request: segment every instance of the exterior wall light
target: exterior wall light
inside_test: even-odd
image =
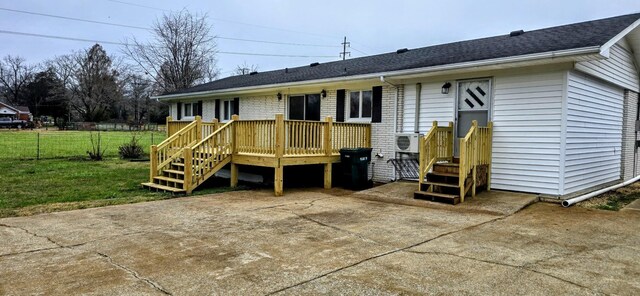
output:
[[[442,94],[448,94],[451,87],[452,86],[450,82],[445,82],[447,83],[443,84],[441,91]]]
[[[277,97],[278,101],[281,101],[282,99],[282,95],[279,91],[279,93],[277,93]]]
[[[321,94],[322,98],[326,98],[327,94],[326,90],[323,89],[321,92]]]

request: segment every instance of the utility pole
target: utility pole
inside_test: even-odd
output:
[[[345,60],[347,53],[350,57],[351,52],[347,52],[346,50],[347,46],[350,46],[350,42],[347,42],[347,38],[345,35],[343,43],[341,43],[343,46],[343,50],[340,54],[341,57],[342,55],[342,60]]]

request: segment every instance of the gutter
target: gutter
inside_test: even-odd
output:
[[[592,46],[583,48],[548,52],[510,57],[451,64],[419,68],[357,75],[322,79],[308,80],[296,82],[243,87],[215,90],[187,93],[153,96],[150,98],[162,100],[185,98],[192,98],[215,95],[237,94],[241,92],[256,92],[262,90],[312,85],[316,84],[348,81],[377,79],[381,76],[388,78],[395,76],[412,75],[433,72],[462,69],[467,68],[510,63],[531,61],[536,60],[575,56],[580,55],[601,54],[601,46]]]
[[[607,192],[613,190],[623,187],[627,186],[640,180],[640,176],[636,176],[636,177],[627,181],[608,187],[580,196],[562,201],[562,206],[566,208],[574,204],[591,198]]]

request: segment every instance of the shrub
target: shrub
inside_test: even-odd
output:
[[[92,148],[92,151],[87,151],[88,154],[91,160],[95,160],[98,161],[102,160],[106,149],[102,149],[101,144],[101,139],[100,132],[97,133],[97,140],[94,140],[93,132],[91,132],[90,135],[91,144]]]
[[[124,144],[119,147],[119,154],[122,159],[134,159],[139,158],[142,156],[143,152],[143,147],[140,145],[138,140],[136,136],[133,136],[130,142]]]

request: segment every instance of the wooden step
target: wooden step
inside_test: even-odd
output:
[[[154,183],[146,182],[148,183],[142,183],[141,185],[146,188],[160,190],[175,193],[182,193],[186,192],[181,188],[178,188],[162,185]]]
[[[184,163],[174,162],[172,162],[171,165],[179,166],[184,167]]]
[[[428,175],[440,176],[445,177],[453,177],[458,178],[459,176],[459,174],[458,173],[454,173],[438,172],[434,171],[427,174]]]
[[[449,203],[454,205],[460,203],[460,197],[456,195],[440,193],[431,192],[423,191],[417,191],[415,192],[414,193],[414,198],[417,199],[421,199],[435,201],[440,202]]]
[[[460,188],[459,184],[444,183],[434,182],[433,182],[428,181],[423,184],[438,186],[447,187],[456,188]]]
[[[184,182],[184,180],[171,178],[162,176],[157,176],[153,178],[156,180],[161,180],[161,181],[177,183],[183,184]]]
[[[184,175],[184,171],[170,169],[166,169],[162,171],[168,173],[177,174]]]
[[[434,167],[436,166],[451,167],[459,167],[459,163],[436,163],[435,162]]]

